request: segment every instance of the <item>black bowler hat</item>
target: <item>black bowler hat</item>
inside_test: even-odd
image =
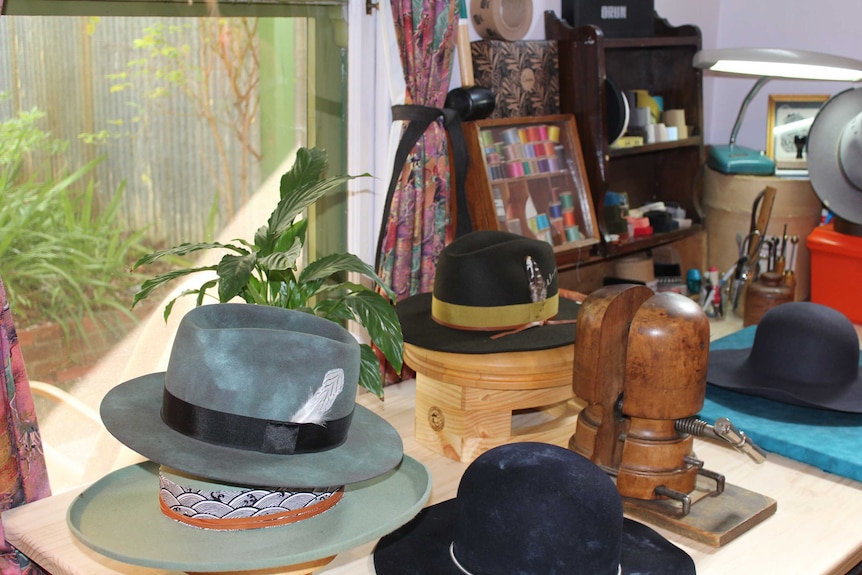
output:
[[[840,312],[826,306],[809,302],[790,302],[768,310],[757,325],[751,348],[710,351],[706,382],[717,386],[790,404],[862,414],[862,369],[859,364],[860,353],[858,336],[850,320]]]
[[[439,256],[432,293],[416,294],[397,303],[396,308],[401,324],[405,342],[436,351],[474,354],[548,349],[573,343],[575,339],[575,321],[579,308],[579,303],[559,296],[555,254],[550,243],[507,232],[486,230],[468,233],[446,246]]]
[[[428,507],[409,523],[381,539],[375,549],[373,558],[377,575],[693,575],[696,571],[691,557],[648,526],[623,517],[622,498],[608,475],[588,459],[565,448],[543,443],[521,442],[501,446],[485,452],[472,462],[462,477],[456,498]]]

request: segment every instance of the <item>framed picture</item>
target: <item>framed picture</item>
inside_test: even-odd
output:
[[[515,118],[489,119],[465,123],[464,128],[469,156],[469,165],[467,178],[468,202],[474,229],[491,229],[506,230],[552,243],[556,252],[598,244],[600,236],[573,114]]]
[[[806,151],[807,135],[814,118],[824,102],[828,99],[828,95],[778,95],[770,94],[768,102],[766,154],[775,161],[777,169],[807,170],[807,156]]]

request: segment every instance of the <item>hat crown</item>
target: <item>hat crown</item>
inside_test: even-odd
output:
[[[334,420],[349,415],[354,408],[359,371],[360,345],[347,330],[331,321],[301,312],[267,306],[225,303],[194,308],[185,315],[178,328],[165,377],[165,390],[181,400],[198,407],[262,420],[289,421],[334,374],[342,384],[326,409],[325,420]]]
[[[510,573],[540,573],[544,575],[617,575],[620,563],[623,516],[621,498],[612,481],[601,469],[587,459],[569,450],[551,444],[523,442],[503,446],[487,451],[476,459],[465,472],[458,489],[459,514],[452,547],[453,556],[462,567],[474,575],[498,575]]]
[[[438,260],[433,290],[434,297],[445,302],[478,307],[487,307],[529,303],[533,301],[531,293],[530,271],[525,261],[529,257],[545,285],[547,298],[557,293],[556,261],[552,246],[546,242],[529,238],[508,232],[486,230],[473,232],[455,240],[442,251]]]
[[[841,313],[829,307],[809,302],[790,302],[773,308],[765,313],[757,326],[752,347],[747,360],[750,367],[769,377],[776,377],[817,387],[840,387],[852,384],[859,374],[859,338],[851,322]]]

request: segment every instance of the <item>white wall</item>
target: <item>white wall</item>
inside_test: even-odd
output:
[[[862,60],[862,37],[858,28],[862,20],[862,2],[842,0],[721,0],[717,47],[771,47],[819,51]],[[836,94],[852,85],[842,83],[774,80],[767,83],[750,105],[737,139],[739,144],[759,149],[765,147],[768,94]],[[740,102],[754,83],[750,79],[725,77],[715,82],[714,103],[710,110],[712,130],[707,132],[707,143],[727,143]],[[672,3],[684,3],[686,0],[676,0]]]

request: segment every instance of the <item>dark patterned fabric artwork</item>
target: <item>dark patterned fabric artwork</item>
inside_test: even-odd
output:
[[[493,90],[496,96],[496,108],[490,118],[511,118],[559,114],[558,44],[553,41],[522,41],[514,42],[495,40],[482,40],[471,43],[475,84]]]

